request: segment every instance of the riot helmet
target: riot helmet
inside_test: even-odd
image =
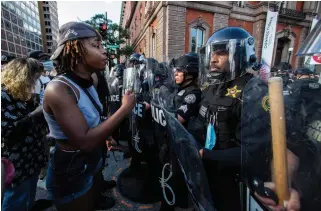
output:
[[[298,78],[296,79],[310,78],[310,74],[311,75],[315,73],[313,72],[308,68],[302,67],[304,68],[298,68],[295,72],[295,76]]]
[[[227,82],[235,79],[242,76],[248,71],[252,71],[252,67],[256,64],[255,48],[254,46],[255,40],[247,31],[242,28],[238,27],[225,27],[213,33],[206,43],[205,48],[202,48],[200,52],[202,58],[199,60],[203,62],[204,67],[201,67],[201,80],[206,80],[201,82],[202,83],[215,84]]]
[[[124,66],[120,64],[118,64],[114,67],[114,71],[113,69],[115,76],[115,77],[119,78],[123,78],[124,68]]]
[[[158,72],[159,72],[159,64],[157,60],[153,58],[147,58],[146,61],[146,72],[145,70],[143,77],[142,75],[143,80],[141,81],[147,82],[150,89],[149,88],[150,92],[155,85],[155,73]]]
[[[132,67],[135,65],[139,64],[139,59],[141,55],[137,53],[133,53],[130,57],[129,60],[129,66]]]
[[[197,79],[199,74],[199,57],[196,55],[187,54],[185,55],[180,57],[172,60],[170,65],[172,68],[175,75],[175,78],[176,84],[183,87],[189,84]]]
[[[139,63],[142,64],[146,63],[145,59],[146,61],[146,59],[144,55],[141,55],[139,58]]]

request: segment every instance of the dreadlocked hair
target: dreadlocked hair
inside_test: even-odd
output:
[[[83,44],[82,40],[71,40],[66,42],[61,54],[58,58],[58,69],[56,73],[61,74],[72,71],[77,64],[84,62],[83,59],[84,54],[85,56],[86,50]]]

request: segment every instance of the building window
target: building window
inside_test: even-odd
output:
[[[52,43],[51,42],[47,42],[47,46],[52,46]]]
[[[50,19],[50,14],[44,14],[44,18],[46,18]]]
[[[24,38],[21,38],[21,44],[22,46],[26,46],[26,42]]]
[[[156,33],[154,33],[152,37],[152,57],[155,58],[156,58],[156,53],[157,55],[156,51],[157,47],[156,40]]]
[[[2,12],[4,17],[9,20],[10,18],[10,17],[9,13],[6,9],[2,8]]]
[[[2,39],[6,39],[5,30],[3,29],[1,29],[1,37]]]
[[[46,36],[47,40],[52,40],[52,36],[48,35]]]
[[[28,53],[26,48],[22,47],[22,53],[23,55],[27,55],[27,53]]]
[[[13,37],[12,33],[7,31],[7,39],[12,42],[13,42]]]
[[[5,27],[6,29],[11,31],[11,23],[10,22],[5,20]]]
[[[14,35],[14,39],[15,43],[20,45],[20,40],[18,36],[16,35]]]
[[[21,27],[23,27],[23,20],[19,18],[18,19],[18,25]]]
[[[52,30],[50,28],[46,28],[46,33],[52,33]]]
[[[17,19],[15,15],[11,14],[11,21],[16,24],[17,24]]]
[[[17,45],[15,46],[16,48],[16,53],[21,54],[21,47]]]
[[[11,53],[15,53],[15,47],[13,43],[8,42],[8,46],[10,54]]]
[[[20,33],[18,31],[18,27],[17,26],[13,24],[12,27],[14,33],[16,34]]]
[[[202,28],[197,27],[193,27],[192,30],[191,37],[192,35],[191,40],[192,38],[191,43],[191,52],[193,52],[197,53],[199,48],[204,44],[204,31],[206,31]]]
[[[27,47],[30,48],[31,48],[31,43],[28,39],[27,41]]]
[[[1,40],[1,50],[3,50],[7,51],[7,42],[5,40]]]
[[[207,40],[209,29],[209,25],[206,23],[202,21],[201,17],[199,17],[198,20],[196,20],[190,23],[189,26],[190,35],[189,38],[189,52],[193,52],[198,53],[199,49],[204,45],[206,40]]]
[[[45,26],[51,26],[51,25],[50,21],[45,21]]]

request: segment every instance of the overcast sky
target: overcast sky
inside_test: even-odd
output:
[[[83,21],[89,19],[96,14],[98,14],[107,12],[108,18],[109,19],[116,23],[119,23],[120,18],[121,6],[121,1],[57,1],[58,11],[59,26],[60,26],[70,21],[78,21],[79,19]]]

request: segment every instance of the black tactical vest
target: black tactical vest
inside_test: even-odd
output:
[[[240,145],[240,124],[241,118],[242,96],[242,91],[248,81],[251,79],[252,75],[248,74],[229,82],[222,84],[209,86],[208,88],[203,91],[203,94],[198,115],[193,122],[189,126],[189,130],[195,137],[203,146],[205,145],[207,130],[208,125],[210,121],[213,122],[217,138],[215,148],[213,149],[224,149],[234,147]]]

